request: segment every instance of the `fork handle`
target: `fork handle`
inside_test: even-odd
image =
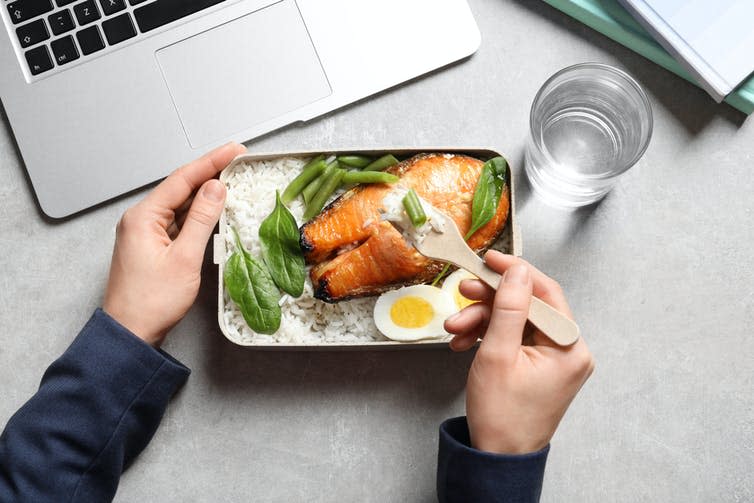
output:
[[[554,308],[537,297],[532,296],[528,316],[528,320],[555,343],[561,346],[569,346],[575,343],[580,335],[580,329],[576,323]],[[464,257],[464,264],[456,264],[472,273],[485,283],[497,291],[502,276],[487,266],[484,261],[469,249],[469,254]]]

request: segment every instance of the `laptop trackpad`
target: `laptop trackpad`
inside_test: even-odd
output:
[[[196,148],[232,135],[330,95],[331,90],[300,14],[293,0],[286,0],[156,51],[157,57],[191,146]]]

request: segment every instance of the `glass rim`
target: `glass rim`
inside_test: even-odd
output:
[[[635,90],[647,114],[648,122],[647,133],[635,155],[619,169],[606,173],[595,175],[586,175],[587,178],[597,180],[614,178],[631,168],[645,153],[649,145],[653,132],[654,119],[650,101],[641,85],[628,73],[614,66],[608,64],[592,62],[585,62],[568,66],[559,70],[550,76],[540,87],[532,103],[529,116],[529,135],[539,151],[551,162],[555,162],[547,149],[537,140],[538,135],[534,132],[534,113],[547,87],[560,77],[566,74],[586,69],[594,69],[617,75],[626,80],[631,87]]]

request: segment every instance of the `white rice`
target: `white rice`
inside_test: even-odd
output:
[[[298,299],[285,294],[281,297],[282,318],[279,330],[273,335],[258,334],[249,328],[241,313],[224,288],[224,320],[228,336],[238,343],[259,345],[292,344],[316,345],[325,343],[344,344],[363,342],[388,341],[376,328],[373,319],[373,312],[376,296],[329,304],[314,298],[312,285],[307,273],[304,292]],[[267,161],[256,161],[239,165],[223,175],[228,189],[225,210],[225,219],[227,228],[222,230],[226,241],[226,260],[234,251],[233,237],[230,226],[237,230],[244,245],[255,257],[261,258],[258,230],[262,220],[268,216],[274,207],[276,190],[283,191],[287,185],[300,171],[308,159],[286,157]],[[298,197],[287,206],[300,225],[303,220],[304,205]],[[510,250],[509,232],[504,234],[494,247],[506,252]]]
[[[281,299],[282,317],[279,330],[273,335],[258,334],[248,327],[239,309],[224,290],[225,305],[224,318],[228,335],[238,342],[246,344],[306,344],[367,342],[389,340],[378,332],[373,321],[373,311],[376,296],[330,304],[314,299],[312,285],[307,275],[304,292],[299,298],[293,298],[285,293]],[[237,229],[244,245],[256,257],[261,258],[258,230],[262,220],[268,216],[274,207],[274,190],[283,190],[300,171],[307,159],[283,158],[269,161],[257,161],[240,165],[224,175],[228,190],[225,211],[227,225]],[[299,224],[303,221],[304,206],[298,198],[287,206]],[[228,227],[224,233],[226,240],[227,259],[234,251],[233,234]]]
[[[414,227],[404,207],[403,201],[409,190],[399,185],[391,191],[383,200],[383,208],[381,208],[381,216],[382,220],[393,222],[397,224],[397,226],[405,240],[410,244],[421,243],[428,234],[433,231],[440,233],[444,232],[446,222],[444,216],[438,212],[436,208],[421,198],[417,196],[419,203],[427,218],[427,221],[419,227]]]

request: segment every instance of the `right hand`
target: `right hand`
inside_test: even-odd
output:
[[[572,319],[572,314],[560,287],[556,282],[523,260],[491,250],[485,257],[487,265],[504,276],[496,292],[478,280],[467,280],[461,283],[460,290],[468,299],[482,301],[471,305],[446,321],[445,329],[455,335],[450,344],[454,351],[464,351],[471,348],[479,337],[483,339],[470,369],[467,382],[467,420],[472,447],[484,451],[503,454],[519,454],[538,451],[548,444],[570,403],[594,369],[594,360],[582,337],[570,347],[560,347],[526,321],[532,294]]]

